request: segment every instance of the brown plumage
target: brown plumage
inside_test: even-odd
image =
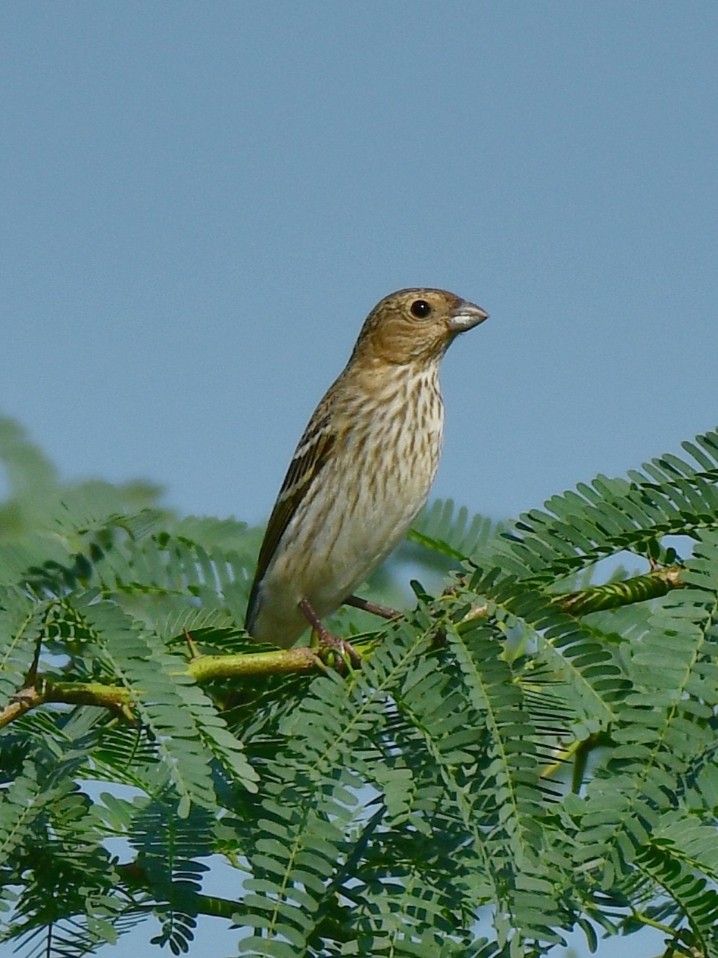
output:
[[[347,366],[319,403],[298,445],[268,523],[249,600],[246,628],[255,639],[288,647],[310,626],[336,610],[396,546],[425,502],[439,463],[443,428],[443,407],[438,376],[440,360],[455,336],[487,319],[487,312],[442,289],[404,289],[383,298],[365,321]]]

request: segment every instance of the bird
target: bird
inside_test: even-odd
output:
[[[289,649],[311,626],[321,645],[353,649],[332,634],[322,621],[344,604],[356,605],[389,617],[397,613],[354,596],[354,592],[402,540],[427,498],[438,467],[442,444],[444,411],[439,379],[439,365],[450,343],[459,335],[488,319],[486,310],[443,289],[412,288],[395,291],[381,300],[366,318],[346,366],[319,402],[296,448],[267,525],[248,602],[245,629],[254,640]]]

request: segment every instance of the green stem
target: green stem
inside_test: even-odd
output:
[[[642,924],[656,929],[665,934],[670,938],[675,939],[678,933],[676,929],[652,918],[644,913],[633,908],[631,914],[634,919]]]
[[[189,661],[184,672],[189,673],[198,683],[225,678],[243,678],[270,675],[287,674],[314,670],[317,666],[317,653],[309,647],[300,647],[287,650],[279,650],[259,653],[224,655],[201,655]]]
[[[625,580],[587,588],[579,591],[554,596],[552,601],[563,611],[576,616],[581,616],[594,612],[607,610],[663,596],[674,589],[686,587],[681,577],[682,568],[677,565],[653,570],[648,573]]]
[[[313,648],[302,647],[284,650],[232,655],[200,655],[188,661],[181,674],[189,674],[198,684],[220,679],[243,679],[269,675],[283,675],[306,672],[324,667]],[[127,688],[93,683],[57,682],[34,675],[29,683],[0,713],[0,729],[29,711],[48,702],[75,705],[88,705],[120,711],[129,717],[135,696],[143,693],[138,690],[131,692]],[[552,602],[564,612],[578,616],[644,601],[667,594],[671,590],[684,587],[680,566],[655,569],[644,575],[553,597]],[[471,610],[474,616],[486,615],[484,606]]]
[[[32,682],[18,693],[0,713],[0,729],[19,718],[28,711],[46,703],[58,703],[72,705],[89,705],[121,712],[130,718],[133,701],[143,694],[142,690],[130,690],[123,686],[105,685],[97,682],[87,683],[48,680],[35,675]],[[198,684],[220,679],[238,679],[269,675],[283,675],[310,671],[318,667],[323,668],[315,651],[307,646],[294,649],[245,654],[221,655],[201,655],[189,660],[179,674],[189,674]]]
[[[193,914],[222,918],[230,920],[240,907],[238,902],[220,897],[201,894],[192,895]],[[127,886],[133,890],[142,890],[152,894],[153,887],[145,870],[136,861],[114,866],[117,872],[127,882]]]
[[[132,694],[126,687],[109,686],[98,683],[83,683],[46,681],[41,692],[44,702],[85,705],[119,709],[131,705],[136,695],[142,695],[141,691]]]

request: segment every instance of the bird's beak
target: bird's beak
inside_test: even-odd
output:
[[[467,301],[461,301],[454,310],[448,321],[448,325],[451,332],[458,333],[471,329],[481,323],[488,318],[489,314],[482,308]]]

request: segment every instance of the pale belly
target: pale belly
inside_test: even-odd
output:
[[[437,468],[441,444],[441,420],[425,434],[421,456],[407,443],[388,465],[370,473],[367,466],[352,460],[354,449],[346,449],[326,466],[321,477],[324,490],[334,489],[333,497],[323,493],[299,508],[262,580],[254,633],[256,639],[288,647],[309,627],[297,604],[306,598],[321,619],[338,608],[402,540],[416,515],[426,501]],[[365,470],[361,482],[347,482],[346,475],[355,474],[359,467]]]

